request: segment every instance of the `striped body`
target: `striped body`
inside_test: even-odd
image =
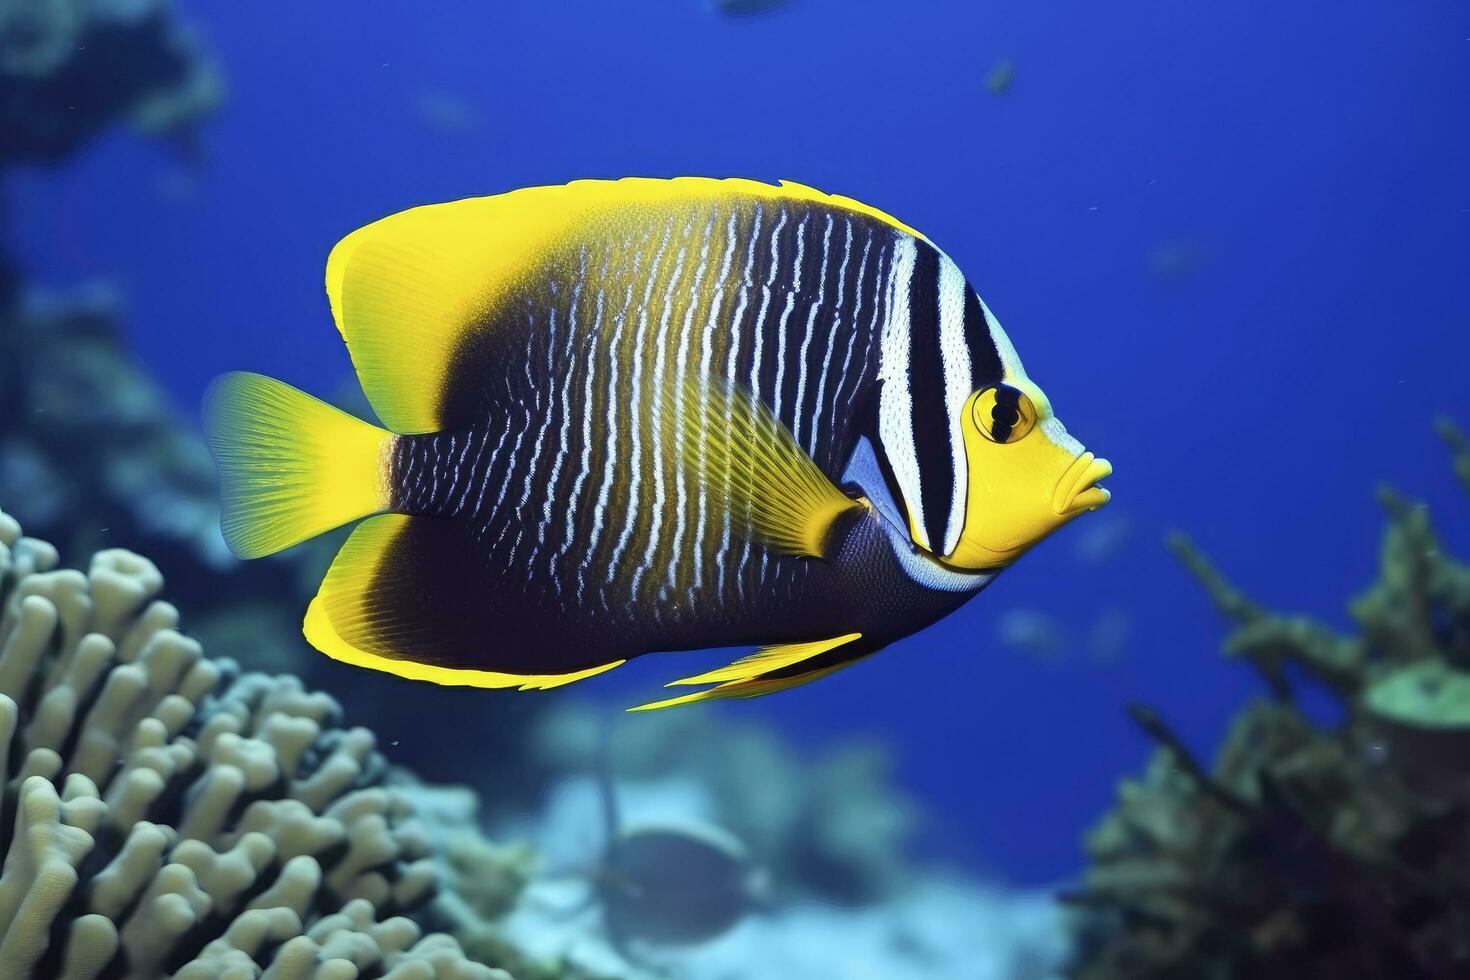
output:
[[[598,655],[803,638],[829,630],[834,611],[849,610],[867,620],[879,597],[900,595],[935,619],[989,578],[969,575],[960,589],[919,584],[892,555],[889,535],[871,534],[866,570],[773,553],[739,533],[739,526],[673,458],[674,431],[685,413],[699,410],[677,378],[718,379],[765,403],[828,478],[839,482],[860,437],[870,436],[886,481],[897,490],[923,548],[959,534],[966,472],[955,416],[973,386],[998,381],[1004,368],[982,306],[949,260],[932,245],[865,214],[809,204],[733,197],[609,223],[546,257],[457,356],[452,386],[444,392],[444,415],[473,421],[440,433],[395,438],[391,452],[391,510],[455,519],[469,532],[486,614],[509,610],[505,629],[532,634],[558,623],[566,651],[549,666],[571,668],[592,643]],[[911,631],[910,616],[889,617],[882,633]]]
[[[220,473],[223,538],[237,557],[264,557],[344,523],[357,521],[307,609],[302,630],[312,646],[343,662],[437,683],[538,689],[576,681],[648,652],[760,644],[757,653],[672,684],[713,686],[639,708],[772,693],[822,677],[936,621],[975,594],[1030,547],[1075,516],[1107,503],[1110,466],[1069,436],[992,316],[951,260],[918,232],[868,205],[794,184],[690,178],[576,182],[409,209],[364,226],[341,240],[327,259],[325,283],[334,319],[381,426],[362,421],[267,376],[235,371],[215,381],[205,402],[206,433]]]

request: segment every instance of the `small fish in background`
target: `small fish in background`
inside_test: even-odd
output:
[[[1197,245],[1187,241],[1177,240],[1169,240],[1156,243],[1148,250],[1147,263],[1150,274],[1161,282],[1174,284],[1183,283],[1193,279],[1197,275],[1201,260],[1200,250]]]
[[[1002,58],[992,66],[986,77],[986,87],[989,93],[994,96],[1001,96],[1009,92],[1015,81],[1016,71],[1015,63],[1010,58]]]
[[[1133,632],[1133,616],[1120,607],[1108,607],[1094,620],[1088,632],[1087,649],[1092,659],[1100,663],[1114,663],[1122,657],[1131,641]]]
[[[1132,523],[1122,514],[1109,513],[1100,515],[1097,519],[1081,527],[1073,539],[1072,553],[1075,560],[1081,564],[1091,566],[1101,565],[1115,558],[1127,544],[1132,534]]]
[[[626,962],[656,969],[668,953],[710,942],[725,934],[768,899],[769,881],[765,871],[755,866],[745,845],[735,836],[706,819],[682,812],[678,800],[665,800],[644,818],[631,824],[626,821],[611,761],[611,726],[604,725],[595,771],[596,799],[602,826],[601,855],[588,866],[541,876],[543,884],[571,881],[583,882],[590,890],[581,900],[562,906],[541,905],[562,920],[596,907],[610,945]],[[642,809],[648,811],[649,800],[644,798]]]
[[[200,193],[200,178],[194,171],[177,167],[171,167],[158,174],[153,183],[155,193],[160,199],[173,204],[188,204],[197,200]]]
[[[1064,655],[1068,647],[1068,641],[1064,630],[1056,618],[1040,610],[1029,608],[1017,608],[1004,611],[996,622],[996,635],[1001,644],[1039,661],[1055,662]]]
[[[996,319],[954,263],[925,236],[874,207],[791,183],[682,178],[585,181],[410,209],[357,230],[332,249],[325,278],[330,305],[380,428],[261,374],[232,373],[216,381],[205,401],[206,433],[220,474],[223,538],[239,558],[263,557],[359,519],[308,608],[303,631],[313,646],[339,661],[440,684],[544,690],[599,674],[644,653],[764,644],[754,655],[671,683],[706,687],[641,709],[781,691],[836,672],[953,612],[1048,534],[1110,500],[1100,482],[1113,471],[1067,432]]]
[[[424,89],[414,94],[412,101],[412,111],[417,122],[426,129],[448,134],[461,134],[477,130],[483,123],[481,111],[474,102],[449,91],[437,89]]]
[[[737,839],[715,826],[693,824],[635,827],[622,830],[610,846],[596,880],[604,921],[611,941],[627,959],[637,958],[636,946],[642,944],[670,947],[699,945],[720,937],[741,921],[761,897],[763,877],[752,866],[746,849]]]
[[[790,0],[713,0],[711,6],[716,12],[730,16],[741,17],[766,13],[787,5]]]

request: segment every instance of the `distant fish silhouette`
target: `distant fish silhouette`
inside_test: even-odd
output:
[[[478,128],[482,122],[481,112],[474,102],[448,91],[435,89],[427,89],[417,92],[413,99],[412,106],[415,118],[425,128],[440,132],[453,134],[470,132]]]
[[[991,95],[998,96],[1006,94],[1011,88],[1014,83],[1016,75],[1016,66],[1010,58],[1002,58],[993,65],[986,78],[986,86]]]
[[[764,13],[786,5],[790,0],[713,0],[712,7],[720,13],[736,16],[745,16]]]

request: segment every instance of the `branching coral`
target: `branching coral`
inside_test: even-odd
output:
[[[366,729],[341,727],[340,709],[330,697],[305,691],[297,680],[237,672],[231,663],[206,659],[198,643],[177,631],[178,611],[158,598],[163,578],[148,560],[121,550],[100,552],[86,573],[59,569],[52,546],[21,536],[16,521],[0,513],[0,841],[9,841],[0,880],[0,976],[240,978],[489,978],[506,975],[469,962],[448,935],[425,936],[405,914],[423,906],[433,895],[437,871],[431,833],[415,816],[408,790],[386,781],[386,767]]]
[[[199,563],[224,555],[211,502],[212,470],[202,445],[177,423],[164,395],[123,352],[115,301],[94,289],[62,302],[48,301],[25,288],[21,273],[0,250],[0,437],[8,446],[0,465],[0,493],[35,509],[25,517],[33,531],[60,534],[64,516],[83,512],[127,539],[133,531],[148,535],[150,550],[165,542],[183,544]],[[17,162],[60,161],[116,122],[127,121],[151,134],[177,139],[216,108],[220,88],[213,61],[173,14],[172,0],[0,0],[0,176]],[[95,542],[63,541],[89,554]]]
[[[1254,978],[1461,977],[1470,975],[1470,759],[1470,571],[1440,548],[1423,509],[1385,490],[1379,496],[1389,516],[1378,581],[1349,606],[1358,634],[1346,637],[1311,619],[1272,614],[1245,598],[1181,537],[1172,546],[1235,625],[1225,650],[1249,661],[1266,679],[1275,697],[1249,706],[1237,717],[1211,772],[1204,770],[1153,712],[1135,708],[1135,717],[1162,746],[1142,777],[1121,783],[1119,804],[1087,839],[1092,866],[1074,901],[1084,907],[1081,950],[1072,972],[1077,978]],[[1293,666],[1331,690],[1343,705],[1345,720],[1331,729],[1311,723],[1294,704]],[[1460,479],[1470,490],[1470,444],[1448,423],[1441,425]]]
[[[0,464],[0,489],[12,499],[25,500],[25,522],[32,532],[48,535],[70,553],[89,554],[103,543],[95,529],[107,527],[106,538],[131,543],[146,540],[151,553],[175,566],[187,563],[202,574],[228,558],[219,535],[211,464],[202,442],[182,425],[165,394],[125,348],[115,300],[107,290],[93,288],[59,301],[33,295],[10,311],[0,310],[0,435],[7,447]]]

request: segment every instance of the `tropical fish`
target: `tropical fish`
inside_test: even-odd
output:
[[[1069,436],[993,315],[952,261],[923,235],[873,207],[789,182],[638,178],[534,188],[402,211],[350,234],[327,259],[326,292],[365,393],[384,428],[347,415],[283,383],[248,372],[222,376],[206,398],[206,427],[221,479],[223,537],[238,557],[259,558],[361,517],[307,610],[303,632],[315,647],[340,661],[443,684],[545,689],[594,675],[647,652],[762,645],[752,656],[672,683],[712,687],[642,708],[779,691],[830,674],[946,616],[1054,529],[1107,501],[1108,466]]]
[[[689,946],[713,940],[734,927],[758,902],[766,890],[766,874],[754,866],[744,844],[729,832],[705,821],[681,820],[625,826],[612,770],[610,737],[600,741],[597,776],[606,843],[602,860],[593,877],[608,935],[615,948],[630,962],[641,962],[640,945]]]

